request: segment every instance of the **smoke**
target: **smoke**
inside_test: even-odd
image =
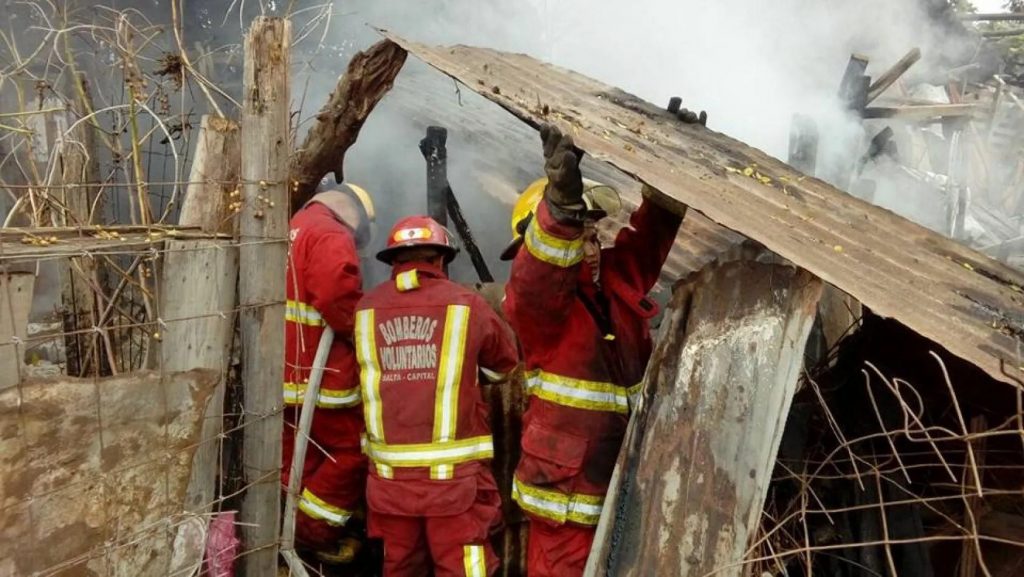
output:
[[[391,29],[408,38],[432,44],[471,44],[524,53],[584,73],[658,104],[680,95],[687,108],[708,111],[712,127],[786,160],[792,117],[798,113],[815,118],[819,132],[818,175],[827,175],[853,163],[876,128],[849,117],[838,97],[839,81],[852,52],[870,57],[868,75],[877,76],[914,46],[920,48],[924,57],[905,77],[908,85],[918,82],[944,83],[947,69],[971,61],[977,48],[930,14],[944,0],[607,0],[600,2],[581,0],[433,0],[425,3],[394,0],[250,0],[246,2],[211,0],[184,14],[186,35],[238,55],[242,33],[256,14],[291,15],[298,43],[294,63],[293,105],[301,109],[300,138],[354,53],[381,38],[368,24]],[[372,114],[346,160],[345,177],[368,188],[378,201],[378,230],[386,232],[398,217],[426,211],[425,164],[417,145],[429,124],[448,128],[449,179],[496,278],[505,279],[508,269],[496,257],[509,238],[509,208],[518,190],[543,174],[537,134],[488,102],[410,57],[394,88]],[[900,194],[907,175],[871,169],[877,187],[875,201],[918,219],[926,211],[930,192],[925,190],[920,198]],[[170,21],[167,0],[141,0],[129,4],[157,23]],[[476,280],[467,257],[452,266],[457,280]],[[387,270],[369,259],[368,284],[383,279]],[[385,234],[379,234],[369,253],[380,250]],[[222,72],[238,74],[237,61]]]
[[[342,59],[379,38],[364,22],[393,30],[406,37],[428,43],[479,45],[524,53],[591,76],[658,104],[680,95],[687,108],[708,110],[711,126],[785,160],[792,118],[797,113],[814,117],[820,134],[819,175],[832,173],[835,166],[854,163],[866,134],[859,121],[850,117],[838,97],[839,82],[851,52],[870,56],[869,75],[877,76],[913,47],[920,48],[924,57],[905,78],[909,81],[945,82],[944,72],[955,63],[970,59],[974,48],[928,15],[927,0],[775,0],[769,3],[758,0],[637,0],[594,3],[586,0],[522,0],[514,3],[491,0],[446,0],[419,3],[365,0],[337,4],[342,15],[335,19],[324,42],[343,47]],[[495,202],[497,196],[510,203],[515,191],[476,190],[496,183],[481,178],[480,170],[515,177],[520,188],[542,173],[536,135],[478,97],[410,58],[396,85],[367,124],[346,162],[346,178],[368,184],[383,202],[381,229],[386,230],[397,216],[425,210],[425,164],[416,146],[426,125],[436,122],[449,128],[449,177],[489,262],[497,264],[495,257],[508,238],[507,207]],[[320,102],[334,85],[334,75],[321,72],[311,78],[306,102]],[[877,176],[878,199],[907,185],[903,180]],[[475,277],[464,258],[455,275],[470,281]],[[341,62],[319,63],[320,70],[341,71]],[[903,214],[914,217],[915,206],[901,206]],[[481,144],[488,132],[499,136]]]

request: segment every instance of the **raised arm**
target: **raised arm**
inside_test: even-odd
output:
[[[509,283],[506,288],[506,299],[504,304],[506,315],[522,339],[525,332],[536,334],[539,339],[555,338],[559,335],[576,297],[576,287],[583,255],[582,225],[558,223],[552,216],[545,200],[539,204],[535,216],[524,234],[524,245],[513,261]],[[529,342],[538,342],[530,337]]]
[[[626,280],[634,289],[643,294],[648,293],[658,280],[661,270],[676,239],[683,217],[662,207],[650,199],[649,190],[645,185],[643,202],[631,215],[629,226],[622,229],[617,235],[614,246],[614,256],[610,265],[616,269],[619,277]]]
[[[563,135],[557,127],[545,124],[540,130],[548,182],[544,194],[524,235],[524,242],[513,262],[510,279],[506,290],[505,313],[521,338],[530,342],[542,342],[559,337],[574,301],[580,264],[583,258],[583,182],[579,167],[579,153],[570,135]]]

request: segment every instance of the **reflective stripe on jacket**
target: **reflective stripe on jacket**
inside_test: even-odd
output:
[[[513,496],[527,514],[555,523],[596,524],[626,426],[632,398],[638,391],[652,347],[648,324],[658,309],[645,295],[654,287],[682,221],[679,217],[645,200],[630,218],[630,226],[619,231],[613,247],[601,250],[600,288],[593,283],[588,266],[583,262],[582,226],[557,222],[542,201],[524,236],[524,246],[514,260],[504,302],[505,314],[520,340],[526,366],[527,410],[523,417],[522,456],[516,470]]]
[[[367,453],[379,478],[402,480],[428,479],[445,480],[476,474],[478,462],[494,457],[486,406],[479,387],[480,377],[498,380],[513,369],[518,361],[514,340],[506,325],[478,294],[448,280],[440,270],[424,263],[409,263],[395,266],[392,279],[372,290],[360,301],[356,315],[355,337],[368,442]]]
[[[286,278],[285,379],[282,388],[284,403],[293,406],[302,402],[319,340],[325,326],[329,323],[335,332],[335,340],[329,354],[317,404],[320,408],[335,409],[356,406],[362,401],[358,390],[358,371],[351,342],[355,307],[362,295],[359,258],[351,229],[340,221],[329,208],[314,202],[296,214],[291,221],[291,244]]]

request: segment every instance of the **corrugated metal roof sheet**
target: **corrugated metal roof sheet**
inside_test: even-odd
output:
[[[656,106],[584,76],[519,55],[472,47],[429,47],[389,35],[389,39],[535,127],[544,122],[555,122],[571,132],[580,148],[661,191],[663,203],[688,206],[717,223],[764,244],[773,251],[854,296],[878,314],[894,318],[1003,381],[1022,376],[1024,330],[1024,275],[894,214],[853,197],[817,179],[806,177],[777,159],[725,135],[700,127],[683,125]]]

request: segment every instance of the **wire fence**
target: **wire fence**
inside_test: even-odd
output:
[[[930,575],[1008,577],[1024,571],[1024,508],[1020,499],[1024,475],[1024,385],[1000,383],[967,371],[952,376],[943,358],[931,351],[914,356],[905,342],[894,339],[889,347],[907,347],[903,365],[876,365],[867,354],[813,378],[807,377],[791,412],[758,534],[750,545],[745,562],[753,575],[850,575],[907,576]],[[903,379],[892,374],[915,375]]]
[[[196,575],[205,556],[209,574],[252,553],[235,540],[240,497],[261,478],[246,480],[240,461],[240,433],[248,426],[278,414],[248,415],[241,406],[237,320],[242,313],[283,305],[282,301],[237,305],[237,252],[245,247],[284,243],[280,238],[246,240],[175,225],[190,186],[218,185],[229,198],[223,219],[237,219],[246,200],[232,193],[255,182],[188,180],[202,114],[237,115],[241,89],[241,24],[232,42],[189,44],[185,30],[224,30],[227,22],[264,9],[263,3],[228,2],[223,15],[183,9],[180,0],[171,1],[161,21],[136,9],[48,2],[7,2],[3,9],[29,23],[17,35],[0,30],[0,204],[4,226],[0,246],[0,468],[8,477],[0,487],[0,575],[48,575],[87,570],[103,575]],[[1021,386],[986,410],[966,410],[960,396],[971,383],[956,382],[936,356],[938,375],[911,382],[865,363],[852,384],[824,374],[806,381],[789,426],[802,429],[793,450],[782,449],[759,532],[745,561],[751,575],[924,575],[916,570],[949,559],[944,575],[999,577],[1024,573],[1018,551],[1023,547],[1024,425]],[[287,7],[295,23],[295,45],[311,46],[312,56],[297,55],[296,69],[311,66],[313,57],[336,48],[323,45],[334,7],[329,3]]]
[[[237,118],[240,112],[242,23],[237,29],[218,20],[236,14],[240,21],[273,10],[267,3],[224,2],[224,14],[185,8],[181,0],[145,7],[45,1],[0,3],[3,13],[16,25],[0,32],[0,275],[0,466],[5,471],[0,488],[0,575],[110,574],[114,575],[219,575],[251,554],[238,538],[245,528],[235,515],[245,491],[274,477],[246,474],[241,465],[242,431],[281,413],[251,414],[242,408],[238,317],[260,309],[283,308],[283,301],[238,304],[238,254],[242,249],[287,244],[287,238],[241,238],[178,225],[180,211],[191,186],[216,187],[227,197],[221,218],[231,225],[251,203],[239,191],[258,183],[188,179],[203,113]],[[295,25],[293,68],[308,67],[319,52],[335,7],[330,3],[293,2],[277,10]]]

